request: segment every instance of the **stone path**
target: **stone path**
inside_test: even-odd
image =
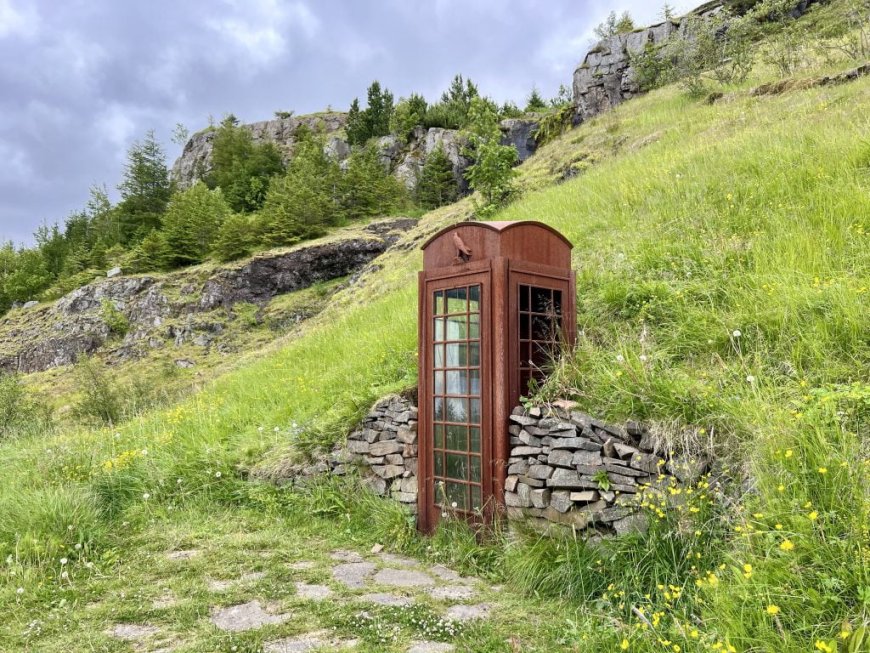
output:
[[[299,560],[286,564],[285,568],[298,578],[292,581],[292,598],[308,603],[330,600],[352,605],[358,602],[393,608],[411,608],[421,599],[446,621],[458,623],[487,619],[491,611],[490,604],[478,602],[478,579],[464,577],[444,565],[426,565],[415,559],[385,552],[378,545],[368,554],[342,549],[330,551],[326,565],[312,560]],[[238,633],[265,628],[279,628],[285,625],[304,625],[313,618],[300,607],[300,614],[284,605],[270,603],[255,595],[234,605],[213,605],[208,618],[213,627],[228,633]],[[357,639],[337,637],[333,631],[313,629],[311,631],[287,637],[274,637],[264,642],[264,653],[295,653],[352,650],[360,643]],[[130,643],[135,650],[151,650],[162,629],[147,623],[138,624],[119,623],[107,630],[107,635]],[[254,593],[256,581],[269,581],[265,572],[249,572],[230,579],[205,578],[205,584],[219,602],[218,594],[232,590]],[[455,650],[454,644],[420,639],[410,642],[406,653],[448,653]],[[180,564],[199,556],[202,552],[193,549],[167,552],[165,557]],[[153,604],[155,608],[169,608],[184,600],[167,589]]]

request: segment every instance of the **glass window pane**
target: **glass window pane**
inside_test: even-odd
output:
[[[469,394],[474,395],[480,395],[481,390],[480,385],[480,369],[472,369],[468,371],[469,389]]]
[[[546,317],[538,316],[532,316],[532,338],[536,340],[555,340],[554,324],[552,320]]]
[[[467,358],[467,345],[464,343],[450,343],[446,345],[446,367],[465,367]]]
[[[544,343],[532,342],[532,362],[534,367],[542,368],[548,365],[552,355],[549,347]]]
[[[434,305],[433,314],[436,315],[443,314],[443,291],[436,291],[434,294]]]
[[[466,287],[446,290],[447,310],[448,313],[463,313],[467,312]]]
[[[520,311],[529,311],[529,293],[530,287],[526,285],[519,285],[519,303]]]
[[[437,342],[445,340],[445,327],[444,318],[434,318],[433,340]]]
[[[526,313],[521,313],[518,318],[519,320],[519,336],[521,340],[528,340],[530,337],[530,316]]]
[[[470,451],[479,453],[481,450],[480,433],[480,429],[476,427],[470,427]]]
[[[457,425],[447,425],[446,449],[459,450],[468,450],[468,427]]]
[[[478,486],[471,486],[471,505],[472,509],[477,510],[482,509],[481,488]]]
[[[467,339],[467,316],[463,314],[464,315],[458,315],[447,318],[447,332],[446,330],[447,340],[462,340]]]
[[[551,299],[551,292],[549,289],[541,288],[531,288],[531,304],[533,312],[542,313],[548,312],[551,308],[552,304]]]
[[[469,339],[480,339],[480,314],[473,314],[469,316]]]
[[[447,386],[447,394],[456,395],[463,395],[468,394],[468,381],[467,376],[468,372],[465,370],[455,370],[446,372]]]
[[[465,484],[446,482],[446,493],[449,507],[461,510],[468,510],[467,487]]]
[[[480,399],[470,399],[470,417],[469,421],[472,423],[479,424],[481,420],[480,409]]]
[[[445,421],[444,406],[444,399],[440,397],[434,397],[434,421]]]
[[[437,476],[444,476],[443,453],[436,451],[434,453],[434,474]]]
[[[553,290],[553,309],[556,315],[561,316],[562,312],[562,290]]]
[[[467,399],[450,397],[446,399],[447,412],[447,419],[444,421],[459,422],[466,422],[467,420],[468,410]]]
[[[480,366],[480,343],[470,343],[468,346],[468,365],[474,367]]]
[[[441,424],[434,424],[434,448],[439,449],[444,449],[444,440],[445,426]]]
[[[441,368],[445,367],[444,346],[442,345],[434,345],[434,368]]]
[[[473,313],[475,312],[479,312],[480,308],[480,285],[476,285],[469,288],[469,311]]]
[[[434,395],[441,395],[445,394],[444,373],[443,371],[434,371]]]
[[[467,455],[448,453],[446,455],[446,466],[447,472],[446,477],[455,479],[467,480],[469,472],[467,459]]]
[[[470,470],[470,480],[477,483],[481,482],[481,460],[479,456],[469,456]]]

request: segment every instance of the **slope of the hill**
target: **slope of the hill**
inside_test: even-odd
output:
[[[296,514],[316,536],[333,537],[335,523],[363,546],[382,540],[425,555],[446,556],[530,592],[563,597],[560,637],[543,630],[537,642],[527,632],[516,645],[530,650],[737,651],[835,651],[837,638],[849,643],[870,617],[870,548],[868,544],[868,423],[870,408],[870,145],[870,79],[754,97],[748,86],[772,79],[764,70],[713,105],[688,100],[675,87],[657,91],[583,124],[542,149],[519,169],[523,195],[496,218],[541,220],[561,230],[574,244],[581,338],[547,391],[570,396],[603,418],[646,418],[679,438],[710,442],[733,481],[733,495],[703,522],[674,508],[645,535],[595,547],[570,539],[497,541],[479,548],[457,544],[445,533],[431,544],[414,537],[402,516],[390,511],[358,519],[359,497],[322,490],[306,503],[245,481],[245,470],[258,463],[342,438],[346,428],[377,396],[415,383],[417,244],[429,233],[471,214],[468,200],[428,214],[352,288],[341,292],[296,340],[223,377],[172,410],[154,412],[114,430],[60,433],[49,439],[0,443],[0,559],[10,555],[0,596],[14,630],[5,635],[12,648],[36,640],[36,650],[61,650],[62,625],[87,629],[89,620],[71,616],[100,578],[122,570],[140,584],[150,577],[146,562],[121,554],[150,530],[204,513],[229,521],[242,505]],[[208,613],[205,602],[178,616],[137,605],[134,599],[112,599],[128,618],[174,624]],[[486,650],[509,650],[507,625],[488,624]],[[42,634],[22,635],[34,614],[51,606],[54,621]],[[255,651],[260,641],[232,640]],[[370,650],[402,650],[389,643]],[[207,650],[202,642],[181,650]]]

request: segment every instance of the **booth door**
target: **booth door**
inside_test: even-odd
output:
[[[511,271],[509,304],[511,349],[510,354],[510,367],[513,377],[510,382],[511,394],[510,400],[511,406],[517,405],[520,397],[533,394],[536,385],[543,383],[548,375],[552,365],[566,343],[573,342],[574,332],[572,286],[569,278]]]
[[[420,528],[431,533],[442,515],[447,513],[473,521],[481,520],[491,495],[490,388],[490,276],[488,272],[425,282],[425,321],[421,334],[425,347],[425,359],[421,363],[425,370],[422,376],[420,435]]]

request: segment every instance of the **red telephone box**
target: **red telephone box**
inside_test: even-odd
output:
[[[548,364],[562,343],[573,343],[576,334],[575,277],[571,267],[571,242],[549,226],[532,221],[511,222],[463,222],[438,232],[423,245],[424,265],[419,275],[419,411],[418,527],[424,532],[433,531],[444,509],[472,520],[485,522],[502,506],[509,448],[508,421],[512,409],[527,391],[530,381],[543,379]]]

